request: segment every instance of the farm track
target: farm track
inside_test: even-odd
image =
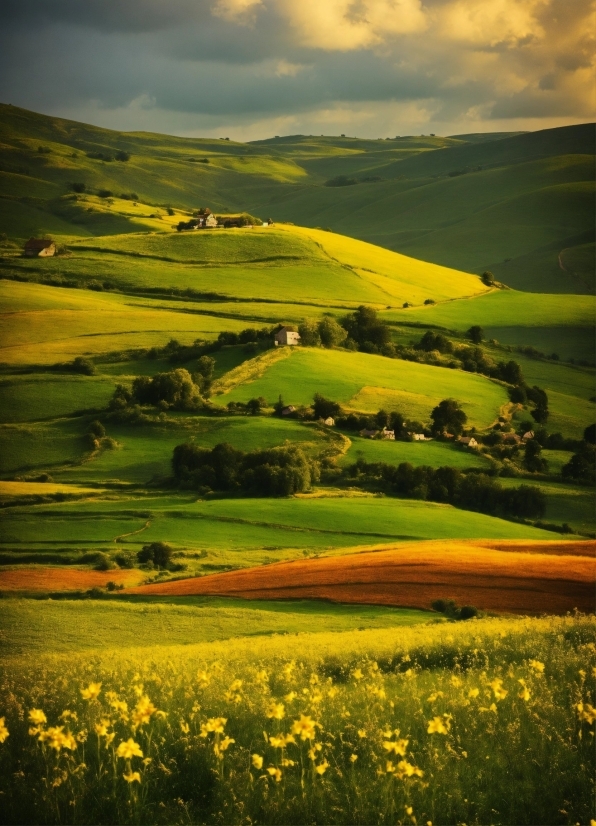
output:
[[[483,610],[529,614],[550,613],[563,614],[576,608],[585,612],[593,612],[595,608],[594,582],[596,569],[594,541],[564,542],[431,541],[399,545],[375,551],[344,556],[286,562],[195,578],[132,588],[129,592],[148,595],[212,595],[259,599],[323,599],[345,603],[378,604],[427,609],[436,598],[451,598],[462,604],[472,604]]]

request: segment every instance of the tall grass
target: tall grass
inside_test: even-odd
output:
[[[164,653],[111,651],[96,660],[76,656],[43,659],[34,665],[15,663],[4,668],[0,756],[3,823],[373,823],[562,824],[588,823],[594,816],[594,618],[579,617],[480,621],[468,624],[343,634],[317,634],[268,640],[170,648]]]

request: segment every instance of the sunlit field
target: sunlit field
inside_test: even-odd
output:
[[[94,656],[42,656],[38,663],[14,661],[2,678],[5,700],[0,726],[2,823],[273,823],[414,824],[420,823],[523,824],[588,823],[594,814],[595,628],[593,619],[578,618],[485,620],[465,624],[303,636],[125,652],[105,651]]]

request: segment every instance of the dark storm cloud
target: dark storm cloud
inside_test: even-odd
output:
[[[239,122],[320,112],[336,107],[357,112],[387,111],[387,106],[416,102],[442,120],[541,117],[581,117],[589,113],[594,44],[586,23],[591,4],[584,0],[429,0],[423,5],[415,0],[291,0],[69,0],[2,0],[0,7],[0,99],[43,111],[76,115],[77,109],[144,111],[143,124],[151,122],[147,113],[155,111],[154,128],[163,130],[164,112],[194,117],[197,129],[206,119],[230,123],[235,116]]]

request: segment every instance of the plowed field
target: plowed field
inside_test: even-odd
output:
[[[134,588],[127,592],[160,595],[218,595],[257,599],[319,598],[345,603],[379,604],[428,609],[434,599],[453,598],[460,604],[471,604],[481,609],[500,612],[561,614],[576,608],[585,612],[595,611],[595,542],[438,542],[434,541],[405,544],[352,555],[286,562],[196,578],[156,584]]]
[[[81,590],[96,587],[104,587],[110,581],[127,586],[136,585],[145,577],[144,572],[135,569],[129,570],[96,571],[92,570],[66,567],[48,567],[22,566],[17,568],[0,571],[0,591],[58,591]]]

